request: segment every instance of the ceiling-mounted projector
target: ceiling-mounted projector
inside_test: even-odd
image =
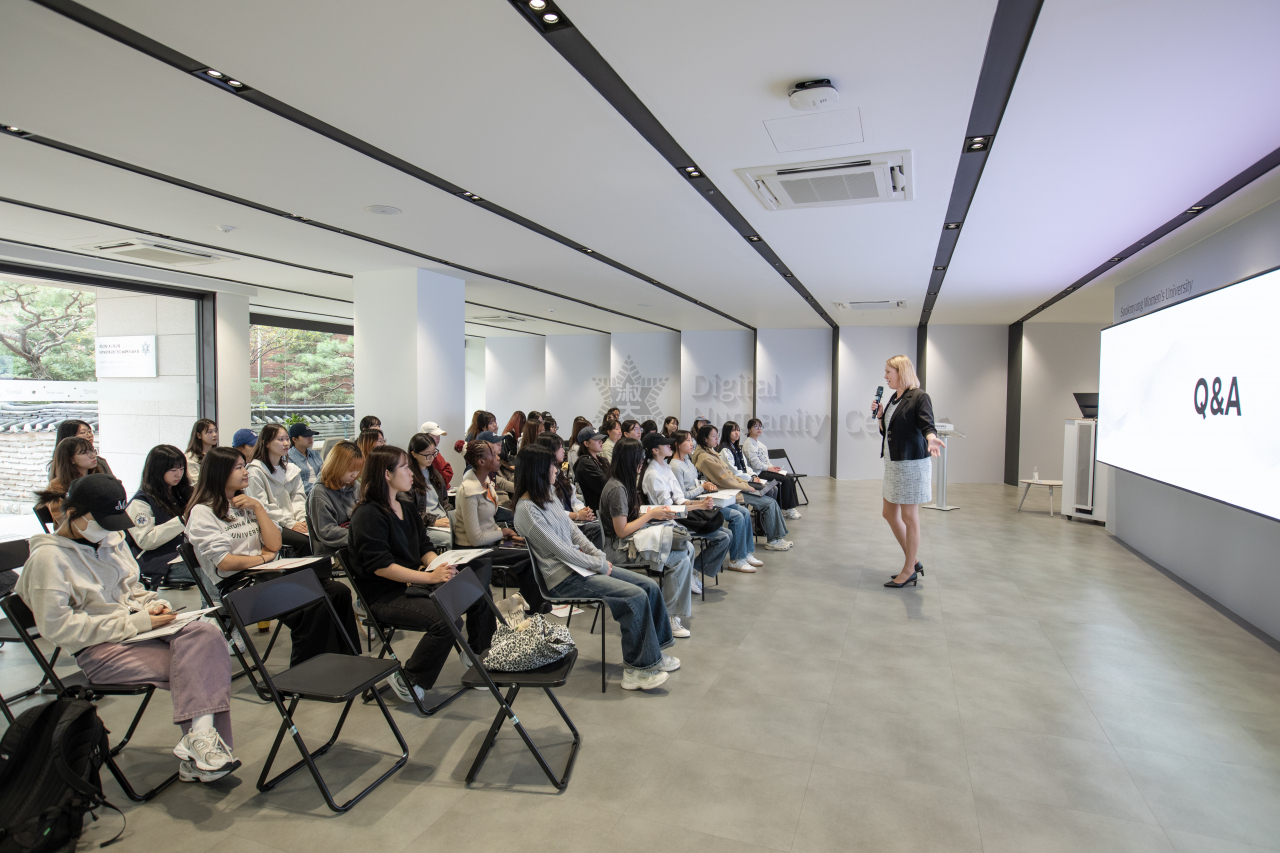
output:
[[[802,82],[793,85],[789,92],[790,105],[796,110],[809,111],[830,108],[838,102],[839,94],[829,79],[821,79]]]

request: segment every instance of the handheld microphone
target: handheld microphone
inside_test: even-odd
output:
[[[878,405],[882,397],[884,390],[884,386],[878,386],[876,390],[875,400]]]

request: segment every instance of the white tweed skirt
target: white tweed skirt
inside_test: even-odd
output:
[[[916,460],[903,460],[895,461],[886,459],[882,493],[884,499],[895,504],[925,504],[931,501],[932,472],[930,456]]]

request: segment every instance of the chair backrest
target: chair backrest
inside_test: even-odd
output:
[[[243,631],[245,626],[274,619],[318,601],[327,601],[327,597],[315,573],[310,571],[298,571],[225,594],[222,600],[238,626]],[[338,625],[338,619],[334,613],[334,622]]]
[[[18,594],[12,593],[0,599],[0,608],[22,639],[24,644],[42,670],[45,676],[55,688],[60,696],[66,689],[35,641],[40,637],[33,614]]]
[[[317,540],[313,532],[315,526],[313,523],[311,511],[311,495],[307,494],[304,499],[304,520],[308,530],[307,534],[312,555],[317,553]],[[313,486],[312,492],[314,488],[318,483]]]
[[[458,622],[474,603],[487,595],[483,584],[470,568],[464,568],[449,581],[432,592],[431,596],[444,615],[447,622]],[[490,601],[490,605],[497,615],[496,606]]]
[[[213,606],[218,600],[213,597],[213,590],[209,589],[209,584],[202,571],[194,548],[184,536],[178,547],[178,551],[198,588],[205,606]]]
[[[777,448],[770,448],[768,451],[768,458],[773,459],[780,459],[778,458],[786,459],[787,455],[785,450]]]
[[[51,511],[46,505],[33,506],[33,512],[42,526],[45,533],[50,533],[56,527],[56,523]]]
[[[0,571],[22,567],[29,557],[29,542],[25,539],[13,539],[0,542]]]
[[[544,598],[550,600],[556,599],[549,590],[547,586],[546,581],[540,566],[540,562],[534,548],[529,547],[528,552],[531,562],[530,570],[533,574],[537,587]]]

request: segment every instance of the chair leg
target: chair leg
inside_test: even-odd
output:
[[[2,695],[0,695],[0,711],[2,711],[7,723],[11,725],[14,721],[14,717],[11,712],[9,706]]]
[[[150,790],[140,794],[136,791],[116,762],[113,753],[105,757],[105,763],[108,769],[129,799],[134,802],[141,803],[148,802],[178,779],[178,771],[174,773]]]
[[[606,692],[607,688],[606,667],[606,633],[603,618],[601,620],[601,675],[602,693]],[[597,615],[601,615],[599,611],[605,606],[602,601],[598,606]]]
[[[797,478],[796,483],[799,490],[804,499],[803,506],[808,506],[810,502],[804,489],[801,479]]]
[[[472,784],[488,756],[496,739],[498,733],[507,716],[516,719],[511,707],[520,689],[519,685],[512,685],[500,706],[494,720],[468,773],[465,781],[467,785]]]
[[[266,650],[262,656],[262,660],[265,662],[269,657],[283,626],[283,622],[277,620],[276,627],[271,637]]]
[[[124,736],[120,742],[110,749],[110,755],[115,756],[120,753],[131,739],[154,693],[155,688],[152,685],[146,692]]]

